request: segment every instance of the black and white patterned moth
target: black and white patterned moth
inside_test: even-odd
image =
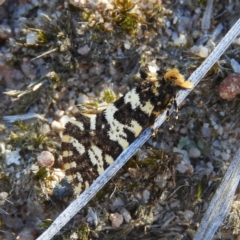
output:
[[[62,152],[63,160],[67,181],[72,184],[74,195],[78,195],[90,186],[95,179],[104,172],[104,171],[121,153],[125,149],[148,127],[152,127],[157,116],[162,112],[170,108],[175,101],[176,90],[183,88],[192,88],[192,83],[185,81],[183,75],[181,75],[177,69],[171,69],[166,72],[164,76],[157,75],[155,78],[149,77],[147,71],[141,71],[140,74],[145,80],[137,87],[133,89],[117,100],[110,106],[100,113],[90,117],[80,116],[75,120],[69,120],[65,126],[62,139]]]

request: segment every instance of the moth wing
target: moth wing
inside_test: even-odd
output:
[[[94,132],[91,126],[93,119],[96,118],[96,115],[92,115],[91,117],[87,117],[80,114],[75,120],[70,119],[65,125],[65,129],[63,133],[61,149],[62,150],[63,164],[66,176],[68,182],[72,184],[75,196],[79,194],[91,185],[94,179],[98,178],[98,174],[96,169],[91,162],[88,150],[94,141]]]

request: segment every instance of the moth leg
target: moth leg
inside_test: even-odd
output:
[[[176,100],[176,98],[174,95],[173,103],[175,115],[175,120],[173,125],[171,126],[170,126],[169,130],[172,130],[176,124],[178,119],[178,108]]]
[[[178,108],[175,96],[173,102],[174,105],[175,117],[176,120],[178,120]]]

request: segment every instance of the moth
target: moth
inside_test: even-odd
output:
[[[157,116],[162,112],[169,109],[173,104],[176,106],[175,96],[178,89],[185,89],[192,88],[192,83],[185,80],[183,75],[176,69],[169,69],[163,76],[159,73],[154,77],[149,76],[148,71],[140,70],[141,77],[145,79],[138,87],[134,88],[116,101],[110,106],[100,113],[89,117],[80,115],[74,120],[70,120],[66,123],[62,138],[62,143],[61,147],[64,167],[67,181],[70,183],[76,196],[89,187],[99,175],[101,175],[104,171],[121,153],[125,149],[148,127],[152,127]]]

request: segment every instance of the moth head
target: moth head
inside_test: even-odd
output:
[[[193,87],[193,83],[189,82],[190,81],[185,81],[185,80],[184,76],[180,73],[178,69],[168,69],[164,76],[164,79],[166,82],[171,81],[171,84],[175,86],[177,86],[183,88],[191,88]]]

